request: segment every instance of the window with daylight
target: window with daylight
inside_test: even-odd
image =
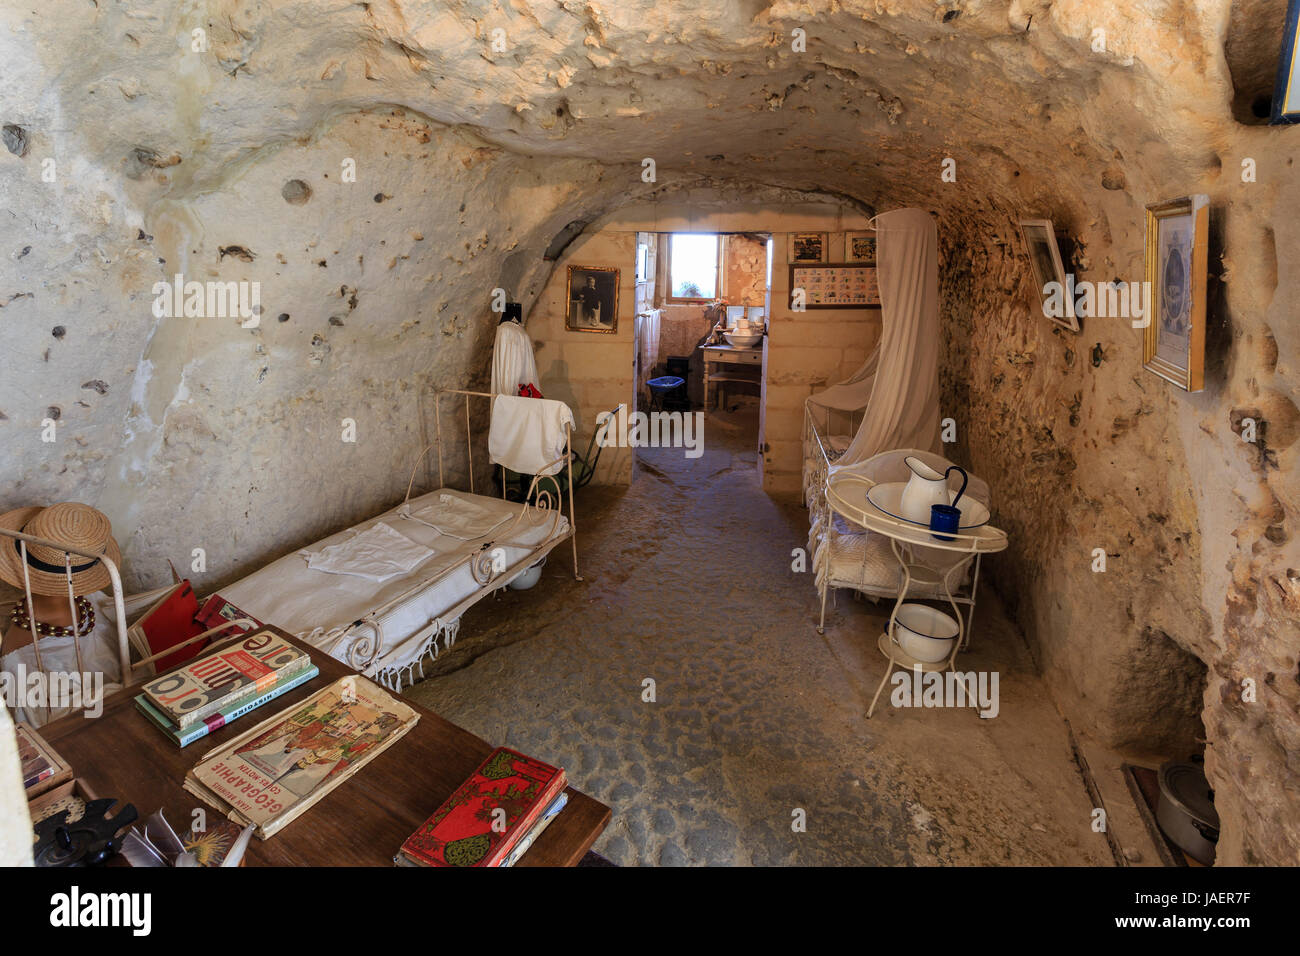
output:
[[[671,234],[669,241],[669,301],[689,302],[711,300],[718,297],[719,249],[719,236],[712,234]]]

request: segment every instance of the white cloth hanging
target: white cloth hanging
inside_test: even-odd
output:
[[[557,473],[563,466],[561,459],[566,451],[567,434],[574,426],[574,417],[568,406],[560,401],[499,394],[493,398],[488,443],[491,461],[518,473],[528,475],[548,475]]]
[[[495,394],[518,396],[520,385],[530,384],[541,391],[532,341],[522,325],[514,321],[505,321],[498,325],[493,352],[491,391]]]
[[[870,369],[872,358],[858,371],[862,378],[826,399],[822,399],[832,388],[816,397],[822,401],[841,402],[857,401],[866,381],[871,381],[870,395],[862,422],[848,448],[832,467],[832,472],[866,461],[879,453],[900,447],[937,451],[939,434],[939,400],[938,363],[939,349],[937,231],[933,218],[925,210],[911,208],[886,212],[876,218],[878,275],[882,307],[882,338],[875,357],[874,376]]]

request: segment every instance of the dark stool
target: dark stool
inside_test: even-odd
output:
[[[677,376],[666,375],[650,379],[646,382],[651,394],[650,405],[651,411],[663,411],[667,396],[673,392],[685,386],[685,380]]]
[[[677,376],[687,381],[687,385],[664,397],[664,404],[667,411],[688,411],[692,408],[689,393],[692,379],[691,368],[691,360],[689,356],[675,356],[671,355],[666,358],[664,365],[664,374],[670,376]]]

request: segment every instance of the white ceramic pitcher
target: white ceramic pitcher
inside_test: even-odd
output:
[[[947,473],[955,469],[963,475],[963,492],[967,474],[958,466],[952,466],[942,475],[916,457],[907,456],[904,460],[912,474],[900,498],[901,516],[929,527],[931,519],[931,506],[935,504],[948,505],[952,503],[951,492],[947,484]]]

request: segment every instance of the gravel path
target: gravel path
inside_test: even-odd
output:
[[[588,487],[578,494],[579,551],[585,582],[574,582],[566,548],[553,553],[538,587],[484,602],[464,616],[459,644],[425,672],[433,674],[405,694],[495,744],[509,745],[566,768],[573,785],[612,806],[614,817],[594,849],[622,865],[1111,864],[1104,836],[1091,832],[1090,807],[1062,722],[1013,627],[1002,616],[992,593],[982,593],[972,650],[958,659],[965,670],[996,670],[1000,676],[1001,714],[984,720],[968,709],[900,709],[889,706],[889,687],[870,722],[863,716],[885,665],[874,645],[885,614],[842,592],[823,638],[815,630],[818,602],[811,574],[791,572],[791,549],[804,546],[808,517],[795,501],[772,499],[757,484],[752,417],[721,414],[709,420],[704,457],[690,461],[672,450],[646,450],[631,488]],[[655,702],[643,701],[646,678],[654,680]]]

